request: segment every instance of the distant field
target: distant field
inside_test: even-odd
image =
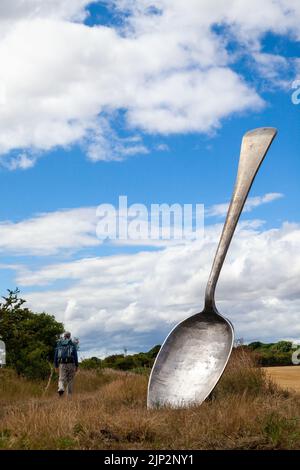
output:
[[[293,390],[300,393],[300,367],[296,366],[285,366],[283,367],[268,367],[264,368],[267,375],[269,377],[277,384],[281,387],[287,389]]]

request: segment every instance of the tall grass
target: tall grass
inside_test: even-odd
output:
[[[0,406],[2,406],[7,402],[11,403],[14,401],[22,399],[22,400],[27,399],[33,397],[38,397],[42,395],[43,391],[44,383],[40,381],[30,381],[25,378],[21,377],[17,377],[16,373],[12,370],[3,368],[0,371]]]
[[[179,410],[166,409],[154,410],[146,410],[146,398],[148,377],[144,375],[111,371],[81,371],[76,378],[75,395],[70,399],[59,399],[55,393],[55,383],[51,384],[46,396],[42,397],[43,384],[25,383],[23,379],[10,376],[10,387],[15,381],[14,398],[11,404],[2,406],[0,417],[0,447],[16,449],[260,449],[300,448],[300,398],[296,395],[281,391],[267,379],[262,369],[257,369],[252,358],[242,352],[234,354],[221,380],[210,399],[200,406]],[[7,386],[0,388],[0,400],[7,396]]]
[[[258,396],[264,393],[266,394],[279,393],[278,387],[268,379],[264,370],[258,366],[256,356],[252,353],[242,348],[234,349],[231,356],[225,372],[212,395],[213,397],[220,396],[224,396],[230,394],[247,394],[253,396]]]

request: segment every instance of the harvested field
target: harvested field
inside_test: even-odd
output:
[[[294,390],[292,391],[300,392],[300,367],[296,366],[286,366],[282,367],[268,367],[264,369],[268,377],[273,381],[279,386],[285,389]]]

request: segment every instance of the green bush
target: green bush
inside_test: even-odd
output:
[[[258,363],[260,365],[265,367],[272,366],[285,366],[292,365],[292,358],[291,353],[285,353],[259,352],[261,353],[257,353]]]
[[[102,360],[96,357],[90,357],[92,358],[88,358],[81,361],[80,366],[81,368],[86,369],[100,369],[102,366]]]
[[[267,343],[255,342],[251,343],[247,346],[243,347],[249,350],[255,352],[257,359],[259,365],[264,366],[282,366],[291,365],[292,361],[293,343],[289,341],[278,341],[280,342],[265,344]]]

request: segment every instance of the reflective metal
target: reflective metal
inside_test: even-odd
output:
[[[0,340],[0,367],[4,366],[6,363],[6,350],[4,341]]]
[[[176,408],[184,407],[202,403],[213,390],[223,373],[231,353],[234,337],[234,331],[231,322],[220,314],[215,305],[214,295],[217,282],[234,232],[254,179],[267,152],[277,133],[275,128],[260,128],[246,133],[242,142],[237,178],[231,202],[228,211],[227,216],[205,292],[205,306],[203,311],[186,319],[175,326],[166,339],[161,348],[153,366],[149,380],[147,404],[149,408],[160,406],[170,406]]]

